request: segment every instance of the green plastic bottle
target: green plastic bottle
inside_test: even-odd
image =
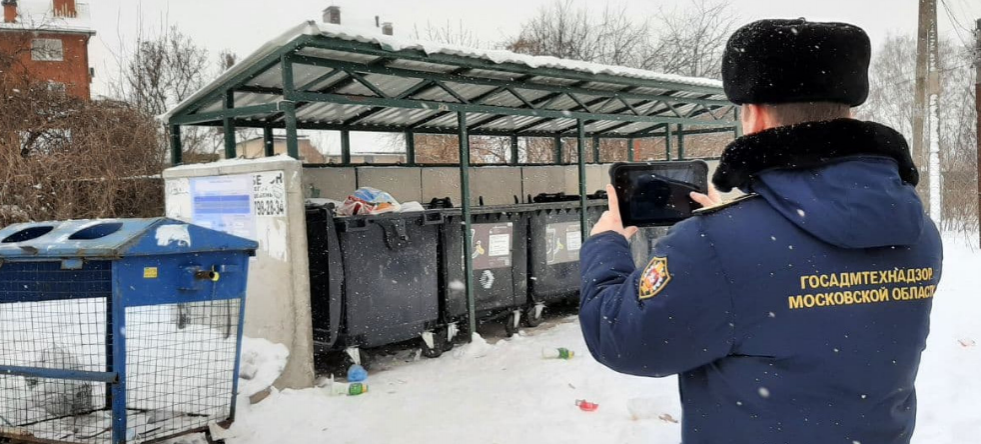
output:
[[[347,396],[355,396],[363,394],[368,392],[368,388],[367,384],[362,383],[358,382],[359,383],[352,383],[348,384]]]
[[[360,382],[348,383],[335,381],[332,375],[324,387],[330,396],[356,396],[364,394],[369,391],[367,383]]]
[[[574,357],[575,353],[565,348],[560,348],[554,349],[542,348],[542,357],[546,359],[558,359],[569,360]]]

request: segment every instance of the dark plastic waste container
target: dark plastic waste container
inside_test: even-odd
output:
[[[343,281],[344,277],[338,237],[334,223],[333,206],[308,205],[306,209],[306,220],[313,328],[313,341],[320,350],[329,350],[343,346],[343,342],[339,341],[342,327]]]
[[[580,279],[579,255],[582,239],[580,220],[580,203],[576,201],[534,204],[528,212],[524,213],[529,221],[529,281],[528,285],[530,302],[536,304],[546,304],[578,299]],[[587,209],[590,226],[596,223],[606,207],[606,200],[589,200]]]
[[[439,230],[444,221],[441,211],[428,211],[411,213],[395,213],[367,216],[333,217],[332,207],[308,207],[307,218],[311,276],[311,298],[315,343],[321,351],[337,350],[355,347],[376,347],[423,337],[424,333],[436,331],[439,318],[438,267],[438,244]]]
[[[527,309],[527,218],[523,217],[518,206],[502,206],[498,207],[481,207],[473,211],[471,229],[473,244],[471,250],[473,261],[473,288],[477,318],[483,320],[494,318],[502,314],[508,314],[506,324],[508,333],[512,334],[517,331],[516,321],[521,318],[521,310]],[[456,322],[466,318],[468,310],[464,279],[463,221],[460,209],[444,210],[447,223],[443,227],[440,245],[441,259],[440,267],[441,273],[440,285],[446,323]]]

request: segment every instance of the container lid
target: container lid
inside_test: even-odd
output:
[[[217,231],[166,218],[146,219],[114,219],[32,222],[12,225],[0,230],[0,259],[87,258],[117,258],[125,256],[137,256],[182,254],[213,251],[244,251],[253,252],[258,247],[257,242]]]

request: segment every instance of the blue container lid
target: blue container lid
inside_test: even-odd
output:
[[[258,246],[257,242],[218,231],[167,218],[145,219],[114,219],[32,222],[12,225],[0,230],[0,258],[6,260],[56,258],[117,258],[125,256],[139,256],[177,254],[216,251],[244,251],[253,252]]]

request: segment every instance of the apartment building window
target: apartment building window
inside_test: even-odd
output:
[[[64,83],[58,82],[49,81],[46,88],[50,91],[64,95],[66,92],[66,86]]]
[[[64,61],[63,42],[59,39],[40,39],[33,39],[31,48],[32,60],[37,61]]]

